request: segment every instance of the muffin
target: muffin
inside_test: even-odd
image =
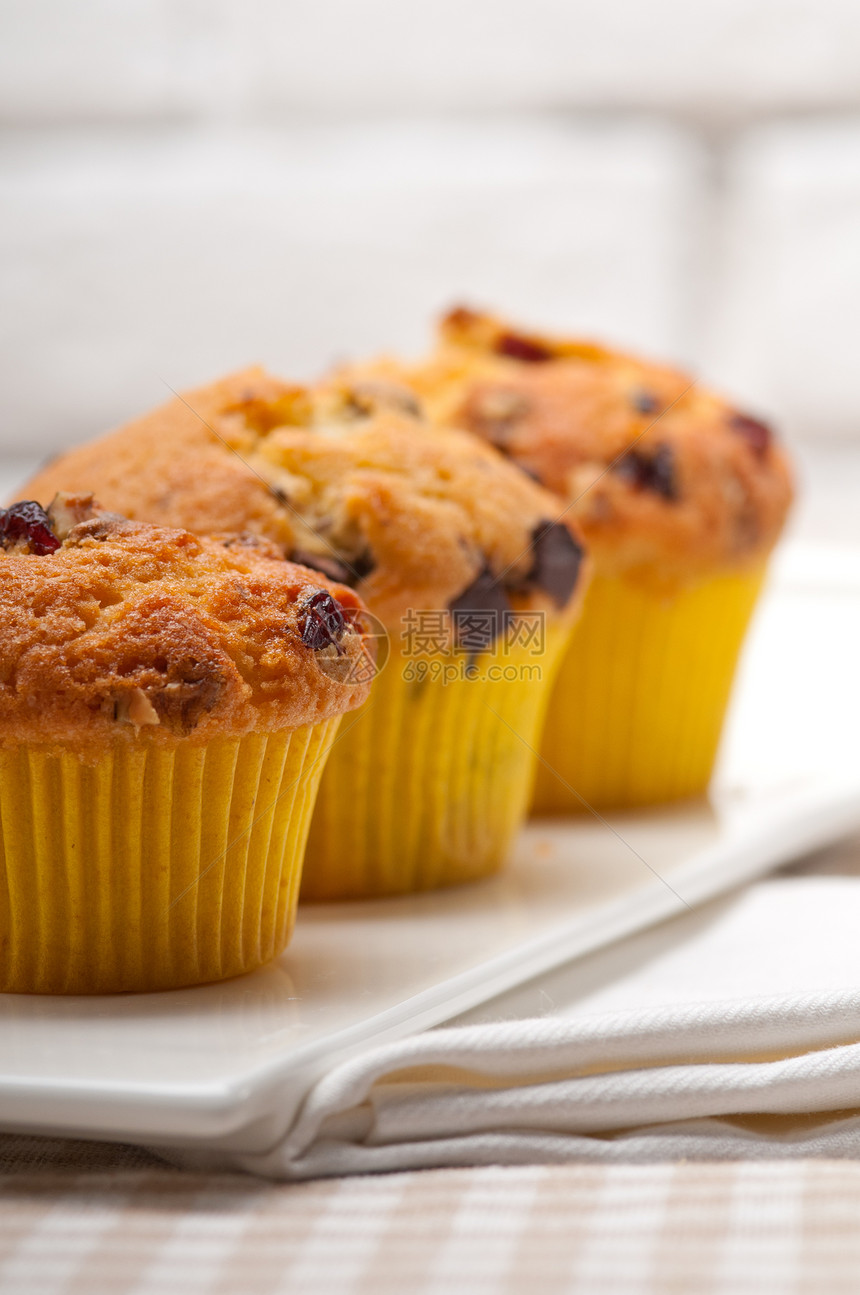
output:
[[[288,385],[253,369],[177,400],[99,442],[73,451],[48,466],[30,487],[73,490],[89,480],[107,506],[162,524],[183,524],[202,533],[240,528],[278,543],[283,553],[358,589],[388,640],[390,657],[358,719],[338,741],[324,775],[311,831],[302,891],[305,898],[330,899],[401,893],[478,879],[498,869],[528,808],[538,737],[548,695],[585,587],[583,549],[573,521],[554,522],[559,503],[481,439],[464,432],[429,427],[406,387],[387,382],[333,383],[311,390]]]
[[[282,558],[270,543],[249,536],[200,539],[181,529],[160,528],[102,513],[88,495],[65,495],[47,509],[27,500],[0,512],[0,603],[4,628],[0,649],[0,834],[5,882],[0,891],[0,991],[61,994],[163,989],[230,977],[268,962],[284,949],[293,926],[305,841],[319,779],[342,713],[365,701],[371,675],[361,628],[362,605],[353,591]]]
[[[767,560],[782,529],[793,495],[790,468],[769,427],[680,373],[586,342],[528,333],[492,316],[457,308],[443,320],[435,353],[415,367],[388,360],[355,369],[353,379],[405,381],[438,423],[463,427],[485,439],[563,500],[564,516],[576,518],[592,556],[595,572],[582,618],[557,679],[541,747],[534,808],[543,812],[638,806],[700,794],[709,784],[740,649],[763,582]]]

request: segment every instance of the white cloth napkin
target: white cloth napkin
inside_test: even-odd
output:
[[[266,1154],[229,1156],[227,1164],[269,1177],[291,1179],[437,1166],[549,1162],[860,1155],[860,879],[827,877],[767,881],[547,975],[462,1018],[462,1022],[371,1050],[333,1069],[312,1088],[289,1134]],[[200,1164],[200,1154],[169,1152],[171,1159]]]

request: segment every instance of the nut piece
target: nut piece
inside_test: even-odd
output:
[[[158,725],[161,721],[149,698],[142,688],[138,687],[118,698],[115,704],[115,717],[118,721],[130,723],[137,728],[149,725]]]
[[[65,543],[70,546],[83,545],[86,541],[103,542],[115,539],[118,533],[134,524],[116,514],[100,511],[93,516],[84,521],[74,525],[67,535]]]
[[[370,416],[379,408],[389,408],[415,418],[420,418],[422,414],[421,405],[414,393],[404,384],[389,380],[379,379],[365,379],[351,383],[346,394],[346,405],[357,415]]]
[[[186,736],[193,731],[203,716],[214,708],[225,685],[224,676],[199,661],[194,667],[199,673],[199,677],[186,677],[172,680],[154,694],[160,719],[169,730]]]
[[[57,492],[47,510],[47,516],[54,533],[60,541],[64,541],[74,526],[96,516],[98,511],[93,494],[76,494],[68,492]]]
[[[501,387],[485,387],[478,389],[471,400],[467,402],[464,412],[466,423],[472,430],[476,430],[498,448],[505,451],[518,422],[528,414],[530,405],[527,398],[516,389]]]

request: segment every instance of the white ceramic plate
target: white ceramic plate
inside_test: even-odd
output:
[[[507,873],[489,883],[424,897],[302,910],[293,944],[277,964],[231,983],[157,995],[76,999],[0,996],[0,1128],[261,1150],[284,1132],[309,1085],[334,1062],[371,1045],[439,1023],[538,973],[657,922],[860,826],[860,556],[847,551],[793,547],[778,562],[745,657],[712,803],[596,821],[534,824],[523,834]]]

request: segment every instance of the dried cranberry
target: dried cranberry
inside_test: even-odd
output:
[[[31,553],[39,555],[51,554],[60,547],[60,541],[52,530],[46,513],[36,501],[22,501],[12,505],[8,510],[0,510],[0,544],[4,548],[9,548],[22,541],[28,545]]]
[[[767,453],[772,440],[772,433],[770,427],[762,421],[741,413],[733,413],[730,420],[733,430],[747,441],[750,447],[757,456],[762,457]]]
[[[499,354],[526,363],[540,363],[550,361],[553,357],[552,351],[542,344],[516,334],[508,333],[500,336],[495,344],[495,351]]]
[[[615,473],[637,488],[650,490],[671,502],[678,500],[679,493],[674,453],[670,446],[663,444],[650,453],[633,449],[627,452],[614,466]]]
[[[340,655],[343,650],[339,643],[347,629],[347,621],[342,606],[325,590],[319,590],[308,598],[303,605],[300,621],[300,630],[303,643],[314,651],[320,651],[333,645]]]
[[[541,522],[532,533],[533,564],[527,581],[543,589],[560,608],[565,606],[577,585],[584,552],[566,526],[558,522]]]

